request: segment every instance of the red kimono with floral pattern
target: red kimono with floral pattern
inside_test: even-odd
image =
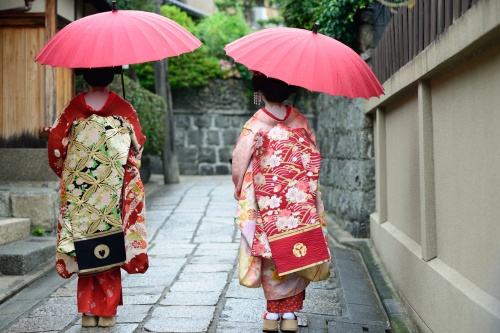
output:
[[[263,183],[263,178],[254,174],[253,163],[253,157],[259,145],[259,132],[268,132],[278,125],[283,125],[291,129],[303,130],[315,146],[315,136],[309,126],[307,119],[297,110],[287,105],[287,112],[285,118],[281,120],[276,118],[264,108],[257,111],[254,115],[245,125],[232,155],[232,176],[235,188],[234,195],[238,202],[235,220],[241,232],[240,252],[238,270],[240,284],[250,288],[263,287],[265,296],[268,301],[268,311],[281,313],[282,305],[288,301],[292,303],[301,303],[305,289],[311,281],[325,280],[329,275],[329,262],[310,267],[296,272],[280,276],[277,271],[270,245],[265,232],[259,233],[257,225],[258,207],[256,192],[256,183]],[[309,185],[310,191],[316,192],[314,206],[321,229],[325,244],[328,238],[320,187],[317,181],[313,180]],[[292,306],[283,312],[299,310]],[[279,301],[280,306],[276,306],[272,301]]]
[[[104,230],[114,227],[122,227],[125,239],[126,261],[121,267],[129,273],[144,273],[148,267],[146,223],[145,214],[145,194],[139,172],[142,150],[145,140],[136,112],[130,104],[112,91],[104,106],[97,111],[86,105],[83,92],[70,101],[50,131],[48,146],[48,157],[50,166],[61,179],[60,192],[60,207],[56,251],[56,270],[64,278],[68,278],[79,271],[74,247],[73,236],[79,233]],[[95,183],[102,184],[94,187]]]

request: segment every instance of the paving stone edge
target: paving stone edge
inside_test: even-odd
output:
[[[36,268],[30,272],[22,276],[22,282],[13,286],[9,291],[0,294],[0,305],[15,295],[28,286],[33,283],[53,269],[55,264],[55,256],[47,260],[41,264]]]
[[[331,217],[327,216],[327,222],[329,234],[336,242],[349,248],[360,252],[367,269],[368,273],[376,292],[380,302],[391,324],[391,333],[417,333],[418,331],[405,308],[401,299],[389,278],[384,270],[376,252],[373,247],[369,238],[355,238],[346,231],[341,228]]]

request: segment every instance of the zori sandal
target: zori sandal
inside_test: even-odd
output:
[[[278,332],[279,316],[276,320],[268,319],[267,318],[268,313],[265,313],[264,316],[263,328],[263,332]]]
[[[116,316],[110,316],[108,317],[99,317],[98,324],[98,326],[103,327],[110,327],[115,326],[116,320]]]
[[[98,318],[97,316],[93,316],[83,315],[82,318],[82,322],[81,326],[84,327],[94,327],[98,325]]]
[[[298,316],[294,315],[295,319],[282,319],[280,324],[280,328],[282,332],[297,332],[298,330],[298,322],[297,317]]]

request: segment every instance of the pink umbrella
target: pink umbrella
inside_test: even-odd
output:
[[[382,87],[372,71],[366,63],[359,55],[346,45],[330,37],[317,33],[317,25],[312,31],[302,29],[281,27],[264,29],[241,38],[227,45],[224,49],[228,56],[232,57],[235,61],[243,64],[252,70],[259,71],[266,75],[283,81],[289,84],[303,87],[310,90],[335,95],[347,96],[352,98],[359,97],[367,98],[380,96],[384,92]]]
[[[196,37],[174,21],[157,14],[143,11],[125,10],[118,11],[113,2],[113,10],[84,17],[73,22],[66,26],[53,37],[36,56],[36,60],[42,64],[56,67],[77,68],[88,68],[118,66],[126,64],[133,64],[157,60],[190,52],[200,47],[201,43]]]

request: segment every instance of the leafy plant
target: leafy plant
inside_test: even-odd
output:
[[[218,63],[218,59],[212,54],[206,45],[202,45],[200,48],[192,52],[183,54],[177,57],[172,57],[168,59],[169,65],[169,81],[172,90],[190,87],[200,87],[208,84],[210,79],[222,77],[222,72]],[[195,35],[198,34],[199,28],[193,20],[186,13],[175,6],[164,5],[161,9],[162,15],[173,20]]]
[[[319,23],[319,32],[334,38],[352,47],[357,37],[355,15],[362,9],[366,8],[369,4],[376,0],[305,0],[301,1],[287,0],[271,0],[271,2],[276,4],[287,26],[307,29],[311,29],[314,23]]]
[[[250,29],[240,13],[232,16],[226,14],[222,12],[218,12],[206,18],[197,26],[196,33],[197,37],[208,47],[208,53],[219,58],[225,57],[225,52],[223,49],[225,45],[249,33]]]
[[[206,49],[202,48],[203,51],[207,53],[207,56],[213,56],[218,60],[219,68],[217,78],[239,78],[247,80],[251,79],[251,74],[244,65],[232,63],[231,59],[225,55],[224,46],[237,39],[246,35],[251,32],[246,22],[240,13],[233,15],[228,15],[224,12],[220,12],[204,19],[196,28],[196,36],[206,45]]]
[[[148,62],[144,63],[131,65],[136,74],[139,79],[141,87],[142,87],[154,93],[156,88],[155,87],[155,79],[154,66],[152,62]]]
[[[357,32],[354,28],[355,18],[355,14],[372,2],[374,0],[345,0],[327,1],[323,0],[322,11],[319,15],[319,19],[320,27],[318,31],[334,38],[342,42],[347,45],[353,45],[356,40]]]
[[[146,137],[146,141],[144,147],[143,154],[150,155],[161,155],[165,139],[165,128],[167,109],[165,101],[159,96],[143,88],[137,83],[125,76],[124,79],[127,101],[131,103],[137,112],[143,133]],[[122,95],[122,91],[121,78],[117,75],[109,87],[110,90]]]
[[[276,4],[280,13],[283,18],[285,25],[289,27],[293,27],[305,29],[310,29],[314,23],[318,18],[318,14],[321,10],[320,6],[323,0],[304,0],[300,1],[288,0],[270,0],[270,2]]]
[[[32,231],[32,233],[31,231],[32,236],[43,236],[45,232],[45,229],[40,226],[36,226]]]
[[[186,12],[182,10],[177,6],[163,5],[160,10],[162,15],[174,21],[183,27],[193,34],[196,28],[196,25],[193,20]]]
[[[170,85],[172,90],[191,87],[193,88],[207,85],[211,79],[221,78],[223,74],[217,57],[210,55],[207,47],[202,45],[201,48],[193,52],[181,55],[177,57],[169,59],[169,77]]]
[[[146,11],[153,12],[155,8],[155,0],[119,0],[121,1],[117,1],[117,9],[120,10],[141,10]],[[108,3],[111,4],[112,0],[108,0]]]

